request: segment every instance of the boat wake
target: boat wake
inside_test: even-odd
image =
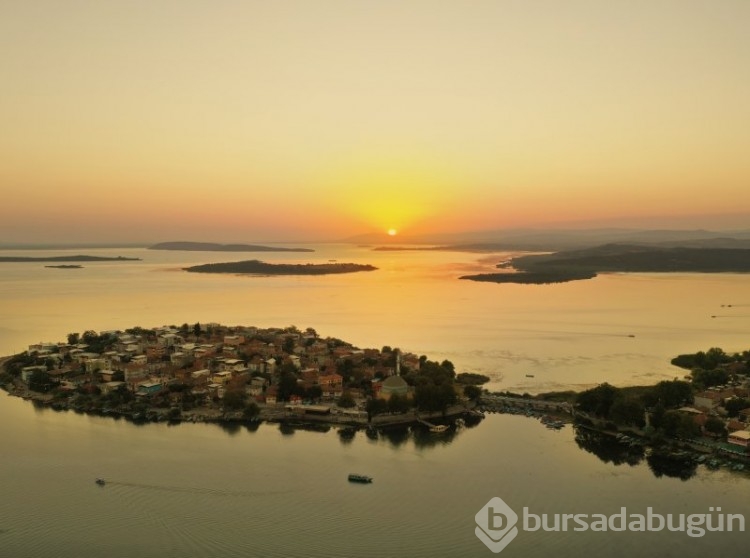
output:
[[[231,490],[197,487],[187,487],[164,485],[156,485],[141,483],[137,483],[113,481],[107,480],[106,486],[118,486],[150,490],[155,490],[171,492],[212,495],[217,496],[246,497],[254,497],[287,493],[291,492],[291,490],[281,491],[251,491]]]

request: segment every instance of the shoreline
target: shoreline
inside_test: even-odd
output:
[[[76,407],[65,402],[56,401],[52,395],[32,391],[15,383],[10,391],[6,383],[0,387],[6,394],[58,412],[70,411],[80,414],[126,420],[138,424],[167,422],[172,424],[189,423],[248,424],[267,422],[272,423],[294,423],[314,426],[321,425],[362,428],[384,428],[413,426],[423,421],[433,421],[439,424],[467,416],[482,417],[483,415],[475,410],[476,404],[472,402],[450,406],[445,412],[412,412],[397,414],[381,414],[373,416],[370,420],[364,417],[355,417],[333,412],[325,415],[313,415],[297,412],[305,406],[294,406],[297,410],[288,410],[289,404],[261,407],[258,415],[250,418],[244,417],[241,411],[226,412],[220,409],[205,407],[198,407],[182,413],[180,417],[170,417],[168,409],[151,408],[144,413],[123,412],[116,409]],[[4,366],[5,362],[12,357],[0,357],[0,370]]]

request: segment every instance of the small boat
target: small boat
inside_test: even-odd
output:
[[[95,481],[96,484],[100,486],[104,486],[105,484],[105,480],[102,478],[97,478]]]
[[[349,474],[347,479],[351,482],[364,483],[372,483],[372,478],[368,476],[356,474]]]
[[[529,378],[533,378],[536,377],[532,374],[526,374],[526,377]]]
[[[435,433],[442,433],[446,431],[449,427],[446,425],[434,425],[429,428],[430,432]]]

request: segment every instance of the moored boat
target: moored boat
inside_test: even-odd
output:
[[[102,478],[97,478],[95,481],[96,484],[102,486],[106,485],[105,484],[105,480]]]
[[[347,479],[351,482],[366,483],[371,483],[373,479],[371,477],[363,475],[355,474],[349,474]]]

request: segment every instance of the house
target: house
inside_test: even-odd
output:
[[[47,370],[46,366],[42,365],[35,366],[31,366],[23,367],[21,373],[21,379],[26,383],[28,383],[33,373],[38,371],[42,372],[46,372]]]
[[[229,346],[238,346],[244,343],[245,339],[243,335],[225,335],[223,341],[224,345]]]
[[[244,363],[242,360],[234,359],[224,359],[221,365],[221,370],[226,371],[233,371],[238,372],[244,369]]]
[[[745,430],[741,430],[730,433],[727,440],[729,443],[748,448],[747,447],[750,445],[750,431]]]
[[[335,373],[333,374],[322,375],[318,377],[318,384],[320,385],[323,397],[340,397],[343,392],[343,377],[340,375]]]
[[[275,405],[277,402],[277,390],[276,386],[271,386],[267,391],[265,397],[265,403],[269,405]]]
[[[162,387],[162,383],[152,381],[142,382],[143,383],[138,384],[138,393],[144,395],[153,395],[161,391]]]
[[[212,375],[212,382],[216,384],[223,385],[227,384],[232,377],[232,372],[227,370],[224,371],[218,372]]]
[[[101,382],[112,382],[115,371],[111,370],[101,370],[98,372],[101,378]]]
[[[102,395],[106,395],[121,388],[122,386],[126,386],[126,383],[121,381],[109,381],[99,385]]]

